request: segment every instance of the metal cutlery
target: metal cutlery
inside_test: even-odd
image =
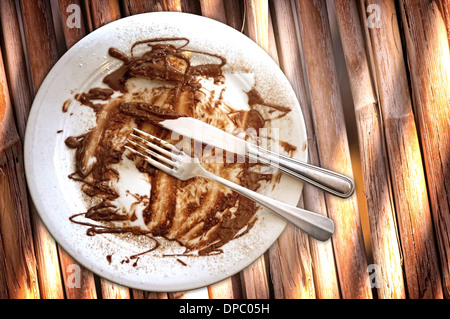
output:
[[[204,169],[197,157],[191,157],[168,142],[155,137],[135,128],[134,131],[127,140],[125,147],[131,152],[141,157],[154,167],[180,180],[187,180],[199,176],[215,181],[230,188],[238,193],[251,199],[275,213],[304,231],[311,236],[321,241],[325,241],[329,239],[334,231],[334,222],[330,219],[322,215],[299,208],[276,200],[250,190],[244,187],[214,174]]]
[[[322,168],[276,153],[272,152],[213,126],[199,120],[188,117],[180,117],[161,120],[154,123],[184,137],[236,154],[250,158],[259,162],[276,168],[289,175],[320,188],[329,193],[342,198],[348,198],[354,193],[355,187],[352,179],[341,174]]]

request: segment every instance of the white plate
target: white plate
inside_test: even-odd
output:
[[[188,48],[216,53],[226,57],[228,66],[245,67],[254,74],[259,90],[264,97],[272,101],[281,101],[293,110],[288,115],[272,124],[280,129],[280,139],[298,147],[294,157],[306,162],[306,131],[300,107],[291,86],[279,68],[265,51],[244,35],[221,23],[204,17],[189,14],[164,12],[136,15],[113,22],[89,34],[70,49],[56,64],[46,78],[37,94],[30,113],[25,142],[25,169],[31,195],[42,220],[51,234],[67,253],[88,269],[106,279],[132,288],[154,291],[180,291],[202,287],[224,279],[242,270],[263,254],[281,234],[286,225],[285,221],[264,210],[258,211],[258,221],[247,234],[229,242],[223,248],[223,254],[197,258],[180,257],[187,265],[185,266],[174,258],[162,257],[161,250],[141,256],[137,267],[132,267],[131,263],[120,263],[128,256],[142,251],[142,245],[137,241],[133,243],[113,234],[96,235],[92,237],[86,236],[86,227],[72,223],[68,217],[87,210],[78,184],[67,177],[73,170],[73,152],[65,146],[64,141],[67,137],[84,133],[95,124],[95,114],[87,107],[80,106],[78,102],[72,102],[67,113],[62,112],[62,104],[77,92],[86,91],[91,87],[100,86],[104,76],[121,63],[108,55],[108,49],[112,46],[126,53],[134,42],[145,39],[164,37],[185,37],[191,40]],[[263,189],[269,196],[293,205],[297,205],[303,185],[284,175],[274,188]],[[106,258],[107,254],[114,254],[111,264]]]

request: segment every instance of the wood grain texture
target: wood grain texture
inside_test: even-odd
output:
[[[245,293],[245,297],[251,299],[267,299],[271,297],[270,294],[268,274],[268,265],[266,259],[269,256],[267,252],[264,257],[262,256],[241,272],[241,278],[244,285]],[[269,47],[268,42],[269,44],[268,11],[268,4],[267,0],[245,0],[246,12],[246,19],[248,26],[248,36],[265,50],[268,51]]]
[[[25,130],[29,112],[32,102],[32,98],[24,50],[20,32],[20,26],[14,0],[5,0],[0,7],[0,18],[2,30],[2,47],[6,73],[10,90],[10,94],[13,105],[18,134],[24,142],[24,138]]]
[[[87,31],[85,17],[82,11],[81,12],[83,4],[81,0],[58,0],[59,11],[62,23],[63,32],[67,49],[71,48],[72,46],[87,34]],[[78,27],[75,23],[79,23]]]
[[[86,269],[65,252],[62,248],[58,247],[60,252],[59,257],[61,266],[61,270],[64,283],[65,295],[65,299],[95,299],[98,297],[93,273]]]
[[[366,199],[370,224],[372,248],[375,264],[379,266],[381,273],[376,283],[379,298],[405,298],[406,294],[403,279],[403,271],[401,263],[401,250],[399,245],[394,204],[391,195],[389,172],[385,158],[385,144],[380,111],[375,91],[373,87],[365,46],[363,30],[356,1],[340,0],[334,0],[338,24],[351,86],[357,122],[360,150],[364,179]]]
[[[244,0],[247,32],[248,36],[265,50],[269,52],[269,38],[268,34],[269,26],[268,0]]]
[[[36,93],[45,77],[55,63],[58,59],[58,53],[55,34],[51,12],[50,0],[28,1],[21,0],[20,4],[25,36],[26,37],[27,53],[31,70],[34,93]]]
[[[433,217],[435,233],[440,255],[440,261],[445,297],[450,298],[450,121],[450,58],[448,24],[448,16],[450,5],[449,1],[437,1],[433,2],[420,0],[406,1],[401,0],[400,8],[406,42],[408,64],[411,77],[415,113],[419,128],[426,170],[426,175]]]
[[[222,281],[209,286],[208,287],[209,299],[242,299],[243,297],[241,287],[241,283],[239,274],[230,277]]]
[[[85,0],[86,6],[89,6],[89,16],[91,23],[93,29],[97,29],[106,24],[112,21],[119,19],[121,16],[119,1],[117,0],[94,0],[96,1]]]
[[[21,14],[23,25],[28,58],[32,79],[33,96],[38,90],[45,77],[58,58],[58,53],[56,41],[56,37],[52,21],[50,1],[46,0],[38,1],[20,1]],[[43,224],[34,206],[30,203],[32,222],[33,235],[35,244],[35,249],[39,273],[39,283],[42,298],[62,299],[64,297],[63,290],[62,281],[59,268],[59,262],[56,243]]]
[[[313,118],[321,166],[351,177],[352,173],[351,161],[344,117],[332,45],[326,5],[325,1],[305,1],[297,0],[296,5],[309,85]],[[340,199],[327,194],[326,201],[329,214],[335,223],[335,232],[332,238],[333,242],[341,292],[343,298],[373,298],[367,271],[367,263],[357,203],[355,195],[348,199]]]
[[[3,259],[0,263],[5,267],[2,279],[6,284],[2,291],[8,291],[9,299],[40,298],[35,256],[31,232],[31,227],[25,179],[23,173],[23,163],[22,144],[15,126],[12,106],[2,57],[0,51],[0,228]]]
[[[288,78],[298,98],[304,119],[308,138],[308,162],[315,165],[319,165],[319,160],[311,112],[310,103],[308,99],[306,86],[303,74],[303,68],[299,43],[297,39],[295,20],[290,0],[274,0],[270,2],[273,14],[275,30],[275,36],[278,48],[280,65],[287,78]],[[309,243],[310,247],[309,251],[312,264],[312,270],[314,282],[314,289],[316,297],[322,299],[335,299],[339,298],[339,288],[334,259],[332,241],[322,242],[313,239],[309,239]],[[307,184],[304,184],[302,193],[304,206],[307,209],[321,214],[327,216],[327,211],[324,193],[317,188]]]
[[[105,299],[130,299],[131,297],[129,288],[122,286],[105,279],[101,279],[101,286],[102,298]]]
[[[4,247],[3,241],[1,235],[0,237],[0,299],[8,299],[9,297],[7,286],[7,282],[6,273],[7,273],[6,266],[6,258],[3,247]]]
[[[373,54],[385,135],[396,210],[404,259],[406,281],[409,298],[442,298],[441,279],[435,242],[424,172],[417,131],[412,108],[411,98],[401,42],[396,10],[394,1],[365,1],[366,6],[373,4],[380,7],[380,27],[369,29]]]
[[[292,225],[288,225],[284,232],[276,242],[270,249],[270,254],[271,276],[274,293],[274,298],[285,299],[305,299],[316,298],[313,271],[313,261],[310,252],[309,238],[304,233]],[[302,67],[301,64],[294,64],[297,57],[299,62],[298,50],[295,30],[296,30],[291,8],[291,3],[287,0],[280,1],[270,1],[268,6],[272,9],[269,24],[271,27],[273,21],[274,28],[273,37],[269,37],[269,47],[275,47],[277,51],[272,50],[272,57],[276,54],[275,60],[279,63],[281,68],[293,86],[298,82],[297,76],[301,76]],[[300,201],[299,206],[304,207],[303,201]],[[293,90],[299,89],[298,87]]]
[[[202,15],[221,22],[223,23],[227,23],[227,18],[225,9],[225,5],[223,0],[200,0],[201,10]]]
[[[244,5],[243,1],[239,0],[225,0],[224,5],[226,13],[227,21],[228,25],[229,25],[237,30],[242,32],[243,31],[244,23]]]

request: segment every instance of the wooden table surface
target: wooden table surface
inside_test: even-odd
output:
[[[0,298],[136,298],[249,298],[434,298],[449,298],[450,291],[450,0],[314,0],[97,0],[2,0],[0,8],[1,31],[0,80]],[[35,94],[46,75],[62,54],[85,35],[109,22],[131,15],[150,11],[181,11],[207,16],[227,24],[244,33],[266,50],[280,66],[290,81],[301,105],[307,128],[309,144],[309,162],[354,177],[357,191],[350,199],[342,200],[306,184],[299,205],[332,218],[337,226],[331,241],[318,242],[290,225],[273,246],[251,266],[220,283],[191,291],[168,293],[141,291],[120,286],[91,273],[65,253],[48,233],[28,195],[24,169],[23,144],[27,118]]]

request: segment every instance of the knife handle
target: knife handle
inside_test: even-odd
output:
[[[348,177],[338,173],[319,167],[293,159],[289,157],[269,151],[253,144],[248,143],[247,151],[247,155],[249,158],[278,169],[288,174],[305,182],[313,185],[329,193],[342,198],[349,198],[354,192],[355,188],[353,180]]]

